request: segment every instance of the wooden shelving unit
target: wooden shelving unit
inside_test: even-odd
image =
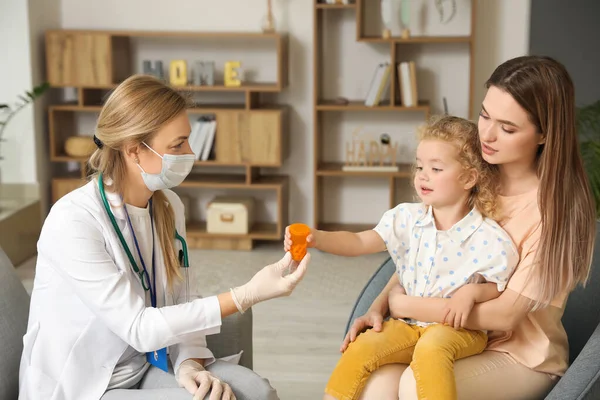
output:
[[[203,114],[213,114],[217,122],[217,131],[215,137],[214,159],[196,162],[194,170],[179,188],[202,195],[203,190],[266,191],[275,195],[277,209],[275,221],[257,221],[246,235],[215,234],[207,232],[205,220],[195,219],[187,222],[188,245],[192,248],[235,249],[246,250],[252,249],[256,240],[280,240],[288,223],[289,179],[286,175],[261,175],[261,167],[278,168],[283,165],[287,130],[288,107],[261,104],[261,93],[278,93],[288,86],[287,49],[287,35],[278,33],[236,32],[208,32],[51,30],[46,32],[46,60],[49,84],[57,90],[76,88],[77,98],[75,102],[55,104],[48,107],[49,131],[49,153],[52,166],[52,202],[56,201],[65,194],[83,185],[87,174],[87,158],[70,157],[64,150],[66,140],[73,135],[91,135],[91,132],[79,132],[77,117],[87,114],[95,118],[102,108],[102,99],[123,80],[135,73],[141,73],[141,67],[133,64],[133,38],[153,39],[184,40],[200,43],[205,40],[232,41],[243,43],[253,40],[269,43],[276,53],[275,79],[271,82],[243,82],[241,86],[230,87],[217,80],[213,86],[179,86],[174,89],[191,94],[198,92],[237,93],[242,95],[243,101],[234,104],[202,103],[188,110],[190,117]],[[79,164],[78,171],[65,171],[65,163]],[[166,78],[168,75],[168,59],[163,60]],[[238,58],[238,54],[231,54],[232,59]],[[217,170],[227,168],[226,174]]]
[[[477,0],[471,0],[471,34],[463,36],[412,36],[407,38],[375,36],[367,33],[367,7],[371,13],[377,0],[358,0],[353,4],[324,4],[322,0],[313,0],[313,76],[314,90],[313,107],[314,123],[313,130],[314,208],[313,226],[318,229],[359,231],[372,228],[377,221],[371,224],[343,223],[332,221],[324,212],[326,199],[324,195],[328,180],[344,178],[376,178],[386,183],[389,189],[389,208],[394,207],[398,201],[396,191],[400,180],[405,180],[412,178],[412,165],[398,164],[399,170],[394,172],[360,171],[343,171],[343,162],[324,159],[327,132],[325,132],[324,121],[333,113],[352,113],[355,120],[366,113],[400,113],[417,112],[423,115],[423,123],[431,114],[431,106],[428,99],[420,99],[417,106],[407,107],[401,104],[396,67],[400,60],[406,46],[449,45],[460,46],[464,45],[468,47],[469,61],[469,75],[468,102],[470,106],[474,85],[474,34],[476,7]],[[356,31],[355,41],[374,46],[389,45],[389,61],[392,66],[389,100],[375,106],[366,106],[364,99],[354,99],[345,104],[324,96],[324,59],[332,56],[324,51],[325,46],[324,42],[328,39],[326,32],[330,35],[337,27],[325,26],[331,13],[350,13],[354,15]],[[336,15],[333,20],[338,22],[343,19]]]

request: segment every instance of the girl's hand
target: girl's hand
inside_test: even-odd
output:
[[[284,245],[284,251],[286,252],[290,251],[292,244],[291,236],[289,230],[289,226],[287,226],[285,230]],[[317,247],[316,241],[315,236],[316,238],[316,230],[312,229],[311,228],[311,232],[307,237],[307,247],[310,248]]]
[[[383,316],[380,312],[374,311],[369,311],[361,317],[355,319],[346,336],[339,351],[343,353],[347,349],[350,342],[354,342],[359,334],[365,330],[372,327],[375,332],[380,332],[382,328],[383,320]]]
[[[445,316],[444,324],[452,326],[456,329],[463,328],[466,324],[469,315],[476,301],[474,292],[471,289],[473,285],[466,285],[455,292],[449,300],[448,306],[444,310]]]

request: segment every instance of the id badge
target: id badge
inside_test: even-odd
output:
[[[153,352],[146,352],[146,358],[149,363],[163,370],[163,371],[168,372],[168,365],[167,352],[166,347]]]

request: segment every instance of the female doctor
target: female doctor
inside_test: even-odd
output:
[[[260,270],[249,282],[217,296],[189,299],[186,263],[184,207],[178,196],[168,189],[180,184],[191,170],[195,159],[188,141],[191,129],[186,111],[188,104],[180,94],[151,76],[132,76],[117,87],[107,100],[99,116],[94,140],[98,148],[88,162],[95,173],[87,184],[61,198],[52,208],[44,224],[38,244],[38,257],[28,325],[20,367],[20,399],[90,400],[145,399],[225,400],[230,399],[277,399],[277,394],[267,381],[246,368],[215,359],[206,345],[205,335],[219,333],[222,317],[246,310],[258,302],[290,294],[303,277],[311,256],[306,256],[292,274],[284,274],[292,262],[289,253],[281,260]],[[176,376],[165,373],[171,364]]]

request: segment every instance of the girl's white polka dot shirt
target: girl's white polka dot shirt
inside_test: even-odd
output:
[[[466,216],[447,231],[437,230],[431,208],[421,203],[403,203],[386,212],[374,229],[385,242],[389,253],[395,262],[397,274],[408,295],[426,297],[451,297],[452,293],[467,283],[492,282],[496,283],[499,291],[504,291],[507,282],[519,260],[519,254],[509,235],[492,219],[484,218],[478,210],[474,208]]]

